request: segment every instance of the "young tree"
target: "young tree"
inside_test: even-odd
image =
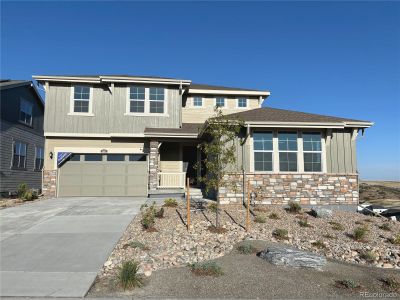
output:
[[[231,185],[231,182],[225,180],[225,175],[229,173],[229,166],[236,164],[236,144],[235,142],[240,132],[244,125],[241,120],[228,118],[223,114],[221,109],[217,107],[214,112],[214,115],[207,120],[205,128],[203,132],[204,140],[199,146],[205,157],[202,162],[206,169],[206,175],[199,178],[200,182],[204,183],[206,192],[215,191],[217,202],[216,223],[216,227],[219,228],[219,208],[220,204],[219,193],[219,188],[222,186],[226,186]],[[200,164],[196,164],[195,168],[200,168]]]

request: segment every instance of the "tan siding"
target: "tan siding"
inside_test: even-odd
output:
[[[355,141],[352,140],[352,135],[350,131],[336,130],[332,130],[332,138],[330,142],[326,147],[327,171],[329,173],[338,173],[351,174],[357,172],[356,153]]]
[[[187,98],[185,105],[182,109],[182,123],[202,123],[214,114],[215,100],[216,97],[207,97],[203,96],[203,107],[193,107],[193,96]],[[248,110],[258,108],[260,107],[258,98],[248,98],[248,108],[237,108],[237,98],[225,97],[225,102],[226,107],[222,108],[223,114],[229,114]]]
[[[71,85],[54,84],[50,85],[46,97],[45,132],[66,133],[108,134],[113,133],[124,134],[143,133],[145,127],[160,127],[179,128],[180,124],[180,112],[182,100],[177,88],[170,87],[166,90],[167,98],[166,116],[131,116],[125,115],[127,102],[127,85],[116,85],[113,96],[106,85],[93,85],[93,91],[92,108],[93,116],[87,116],[69,115],[70,111],[71,93]]]

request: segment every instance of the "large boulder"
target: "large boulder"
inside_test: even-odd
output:
[[[282,246],[272,246],[268,247],[259,254],[258,256],[275,265],[294,267],[298,268],[302,267],[307,268],[312,268],[321,270],[326,264],[326,258],[322,256],[313,253],[291,248]]]
[[[314,217],[323,218],[331,218],[333,213],[332,214],[332,210],[330,209],[318,207],[314,207],[311,209],[311,213]]]

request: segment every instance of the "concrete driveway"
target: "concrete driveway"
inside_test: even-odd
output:
[[[1,242],[0,265],[0,296],[41,297],[84,297],[95,279],[98,272],[131,221],[139,211],[140,207],[146,200],[145,198],[86,197],[51,199],[0,210],[0,238]]]

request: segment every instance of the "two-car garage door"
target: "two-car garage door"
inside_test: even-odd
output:
[[[148,172],[148,164],[146,159],[146,155],[136,154],[73,154],[71,158],[62,165],[59,170],[58,187],[58,197],[69,196],[147,196]]]

